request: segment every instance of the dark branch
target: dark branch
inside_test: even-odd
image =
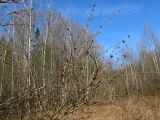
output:
[[[5,3],[18,3],[22,0],[0,0],[0,4]]]

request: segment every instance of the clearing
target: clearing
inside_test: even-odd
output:
[[[80,107],[79,108],[78,110],[63,118],[63,120],[160,120],[160,96],[149,96],[145,97],[143,96],[140,97],[136,96],[132,96],[130,97],[123,97],[114,101],[114,103],[103,103],[95,102],[94,104],[90,105],[84,105]]]

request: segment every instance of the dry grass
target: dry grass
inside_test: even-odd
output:
[[[121,97],[121,98],[116,100],[115,102],[111,104],[107,103],[98,103],[98,102],[93,105],[87,106],[89,105],[84,105],[79,108],[80,109],[62,119],[65,120],[160,120],[160,96],[146,96],[148,97],[140,96],[141,97],[135,96],[132,96],[128,97]]]
[[[117,97],[115,101],[113,103],[101,102],[96,102],[92,104],[88,105],[87,104],[79,106],[79,107],[77,110],[70,114],[66,115],[61,119],[59,120],[160,120],[160,96],[131,96],[127,97]],[[52,111],[48,111],[46,112],[40,112],[31,114],[24,117],[25,120],[50,120],[51,116],[53,112]]]

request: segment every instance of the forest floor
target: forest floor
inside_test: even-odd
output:
[[[87,104],[79,105],[81,106],[77,107],[76,111],[66,115],[60,119],[57,120],[160,120],[160,96],[129,96],[127,97],[117,97],[112,103],[102,102],[94,102]],[[49,111],[44,113],[42,111],[42,114],[38,113],[36,116],[36,119],[31,116],[25,117],[25,120],[31,120],[31,118],[34,120],[51,120],[51,115]]]
[[[112,103],[103,103],[97,102],[91,105],[84,105],[79,107],[79,109],[71,114],[70,114],[64,118],[62,119],[65,120],[160,120],[160,96],[146,96],[148,97],[140,96],[141,97],[135,96],[132,96],[128,97],[123,97],[116,100]]]

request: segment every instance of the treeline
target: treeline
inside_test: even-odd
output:
[[[130,80],[132,80],[132,84],[128,87],[129,90],[129,87],[131,92],[132,90],[130,89],[135,89],[136,93],[138,93],[146,95],[155,95],[159,94],[160,80],[160,42],[158,37],[151,28],[146,25],[144,28],[144,33],[142,38],[138,44],[137,46],[137,50],[139,54],[137,59],[132,55],[131,54],[130,64],[125,68],[126,74],[126,76],[130,76],[128,75],[131,74],[130,77],[126,78],[128,82]]]
[[[144,95],[146,96],[159,95],[160,91],[159,92],[160,84],[160,41],[158,37],[150,27],[146,25],[144,28],[143,36],[139,42],[138,41],[137,47],[135,52],[129,48],[126,48],[120,51],[118,55],[114,56],[114,54],[109,57],[113,57],[111,61],[115,61],[115,59],[119,59],[119,63],[117,63],[122,65],[116,65],[119,67],[115,69],[110,73],[112,79],[107,79],[109,80],[111,85],[114,92],[106,92],[106,96],[111,94],[113,96],[112,100],[118,95],[122,96],[131,95]]]
[[[21,7],[17,10],[13,10],[9,15],[11,20],[6,20],[1,27],[5,27],[7,30],[7,34],[0,38],[0,44],[0,105],[1,117],[8,119],[12,116],[19,117],[16,119],[23,119],[23,117],[31,113],[41,111],[52,111],[51,119],[57,119],[61,116],[70,112],[78,105],[94,99],[96,95],[95,95],[94,91],[98,86],[100,82],[104,77],[104,64],[101,51],[95,40],[95,35],[88,31],[89,25],[93,16],[92,12],[93,12],[95,6],[93,6],[90,16],[85,27],[83,27],[77,22],[63,17],[59,12],[55,12],[49,8],[41,13],[33,9],[30,2],[23,5],[28,8]],[[62,111],[63,109],[63,113],[59,113]],[[2,32],[6,32],[2,30]]]

